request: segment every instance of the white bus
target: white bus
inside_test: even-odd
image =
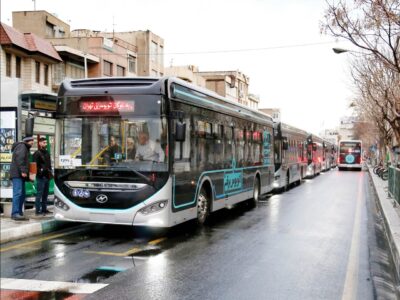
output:
[[[158,78],[105,78],[64,81],[59,90],[56,119],[55,181],[55,216],[56,220],[162,227],[169,227],[196,218],[198,223],[203,224],[212,212],[228,207],[245,200],[257,201],[260,195],[271,191],[274,178],[273,137],[273,122],[269,116],[225,99],[212,92],[171,77]]]
[[[274,184],[274,189],[279,190],[287,190],[291,184],[295,183],[300,184],[301,180],[306,177],[308,163],[307,154],[307,148],[306,141],[308,134],[307,132],[284,123],[276,123],[274,130],[275,179]]]

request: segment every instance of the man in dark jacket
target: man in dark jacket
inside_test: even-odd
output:
[[[32,146],[34,141],[33,137],[25,137],[22,142],[17,142],[12,145],[12,162],[10,168],[10,177],[12,178],[13,188],[12,215],[12,219],[20,221],[28,219],[23,216],[23,208],[25,200],[25,181],[29,179],[29,150]]]
[[[47,213],[51,213],[47,209],[47,200],[49,189],[49,182],[52,175],[50,154],[47,150],[47,142],[46,138],[39,138],[38,149],[33,156],[35,163],[36,161],[37,169],[36,181],[37,183],[37,192],[35,202],[35,208],[36,216],[40,215],[40,214],[44,215]]]

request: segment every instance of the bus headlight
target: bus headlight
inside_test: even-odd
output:
[[[66,211],[69,210],[69,206],[61,200],[59,198],[55,197],[54,200],[54,204],[56,207]]]
[[[159,201],[152,204],[144,207],[145,208],[140,209],[139,212],[145,215],[146,215],[157,212],[165,208],[167,205],[168,200],[161,200],[163,201]]]

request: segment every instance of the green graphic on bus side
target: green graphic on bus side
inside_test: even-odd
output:
[[[225,171],[224,174],[224,194],[237,190],[241,190],[243,185],[243,171],[235,171],[236,167],[236,162],[235,158],[232,158],[232,171]]]
[[[243,172],[241,171],[234,171],[230,172],[225,172],[224,175],[224,192],[225,194],[233,191],[242,189],[243,183]]]
[[[263,134],[263,164],[265,165],[269,165],[270,163],[271,145],[271,135],[268,131],[264,131]]]

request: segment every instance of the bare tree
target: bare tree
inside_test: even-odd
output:
[[[343,0],[333,1],[327,0],[327,9],[324,16],[325,22],[321,25],[321,29],[325,32],[339,38],[347,40],[367,53],[372,55],[383,63],[386,67],[390,68],[399,73],[400,73],[400,0],[359,0],[349,1]]]
[[[382,141],[385,145],[391,145],[394,136],[398,142],[400,139],[400,119],[398,118],[396,105],[400,104],[400,74],[382,66],[382,62],[378,61],[372,57],[368,59],[361,59],[353,61],[351,74],[357,90],[355,98],[353,102],[355,103],[357,112],[361,119],[370,121],[376,126]],[[386,147],[383,147],[384,151],[386,151]],[[368,130],[366,127],[364,130]]]
[[[391,145],[393,137],[400,143],[400,0],[355,0],[351,1],[341,0],[327,0],[327,8],[321,28],[324,32],[332,35],[338,38],[348,40],[362,51],[362,55],[355,53],[351,68],[351,73],[357,92],[354,102],[360,116],[366,117],[377,127],[381,137],[386,145]]]

